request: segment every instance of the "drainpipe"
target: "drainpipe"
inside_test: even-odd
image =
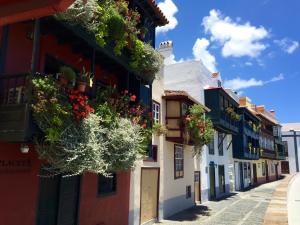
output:
[[[296,172],[299,172],[299,162],[298,153],[297,138],[297,131],[293,130],[289,130],[292,132],[293,132],[294,142],[295,156],[296,168]]]

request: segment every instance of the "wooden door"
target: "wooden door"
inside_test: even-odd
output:
[[[200,171],[195,171],[194,174],[194,185],[195,201],[197,203],[201,203],[201,182]]]
[[[50,176],[48,177],[45,171],[41,171],[40,183],[39,188],[39,199],[37,215],[37,225],[55,225],[57,220],[58,205],[59,199],[59,189],[60,177],[58,176]]]
[[[266,181],[269,181],[269,170],[267,161],[265,161],[266,175]]]
[[[257,170],[256,163],[254,163],[253,166],[253,179],[255,185],[257,182]]]
[[[77,216],[78,208],[80,177],[78,176],[71,176],[69,177],[64,177],[61,179],[59,197],[58,217],[57,221],[57,225],[76,225],[77,223]]]
[[[209,165],[209,169],[210,183],[210,199],[215,199],[216,197],[215,181],[215,167],[214,163],[212,163]]]
[[[37,225],[77,225],[77,215],[79,194],[80,176],[63,177],[59,175],[51,176],[44,171],[47,171],[42,169],[40,179],[39,202],[37,214]]]
[[[142,168],[141,174],[141,203],[140,216],[141,224],[143,224],[150,221],[154,221],[157,220],[158,216],[158,207],[159,185],[159,168]]]
[[[276,164],[275,167],[276,178],[278,181],[279,177],[278,168],[278,164]]]
[[[243,167],[243,163],[241,162],[240,161],[239,166],[240,174],[239,172],[240,178],[240,185],[241,189],[244,189],[244,177],[243,170],[244,172]]]

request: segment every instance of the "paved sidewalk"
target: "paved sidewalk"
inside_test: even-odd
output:
[[[291,225],[299,225],[300,223],[300,173],[293,177],[292,179],[289,186],[288,201],[288,224]]]
[[[272,197],[272,199],[266,212],[266,214],[264,220],[264,225],[288,225],[288,218],[287,199],[288,187],[291,179],[292,177],[293,176],[289,175],[284,178],[284,179],[277,187]],[[298,225],[300,224],[299,222]]]
[[[259,225],[263,224],[264,216],[272,197],[273,193],[278,185],[283,181],[281,180],[261,185],[246,192],[239,192],[225,199],[218,201],[211,201],[201,205],[192,208],[179,213],[167,220],[162,221],[161,223],[157,223],[157,225],[175,225],[179,224],[184,225]]]

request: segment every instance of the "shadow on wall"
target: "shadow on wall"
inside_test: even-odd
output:
[[[168,220],[179,221],[194,221],[200,216],[210,216],[210,213],[211,209],[210,209],[206,206],[201,205],[197,205],[193,207],[185,210],[174,215],[169,218],[168,219]]]

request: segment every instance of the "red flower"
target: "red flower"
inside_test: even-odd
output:
[[[142,128],[145,128],[143,129],[147,128],[147,124],[143,123],[145,124],[142,124]]]
[[[136,101],[136,97],[137,96],[133,95],[131,96],[130,97],[130,101],[135,102]]]

